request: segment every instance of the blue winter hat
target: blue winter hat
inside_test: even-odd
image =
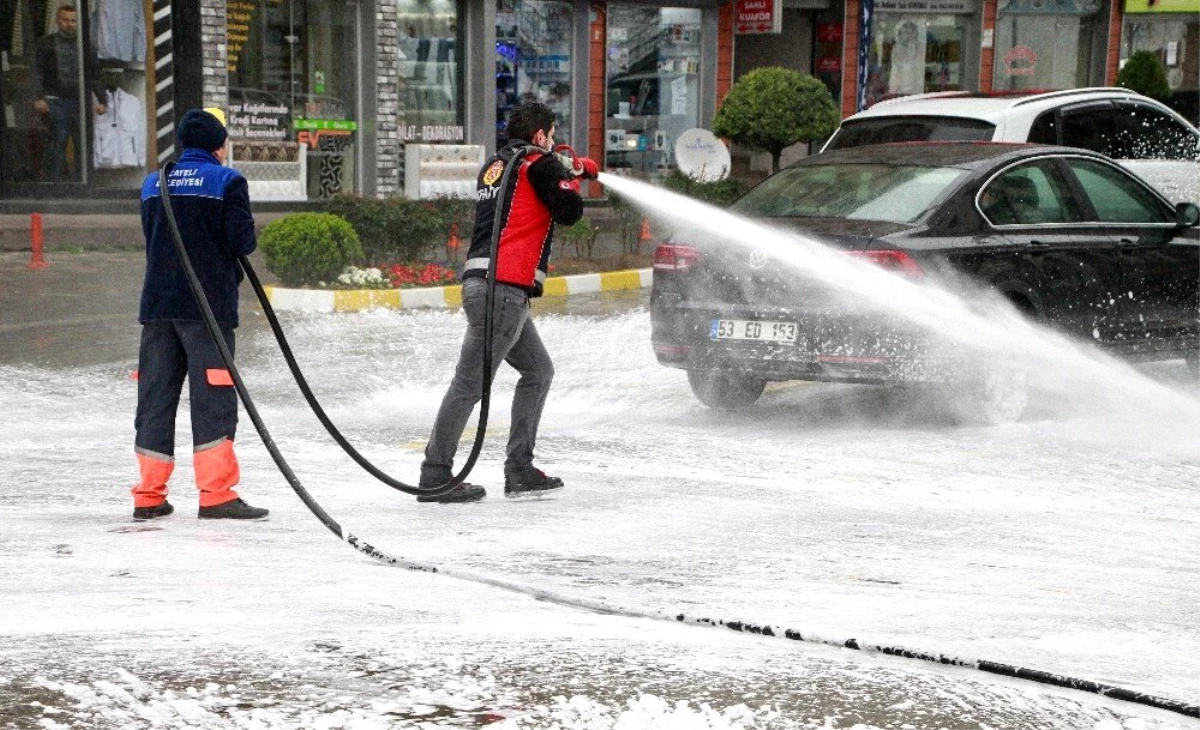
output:
[[[210,152],[214,152],[223,146],[227,137],[227,131],[219,118],[206,110],[193,109],[185,113],[177,128],[177,138],[180,145],[184,148],[195,148]]]

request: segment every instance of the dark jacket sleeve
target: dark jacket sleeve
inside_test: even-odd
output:
[[[238,174],[229,182],[224,195],[224,224],[226,241],[235,255],[248,255],[256,249],[256,242],[254,221],[250,208],[247,180]]]
[[[41,37],[35,43],[34,63],[32,70],[34,94],[35,101],[46,98],[48,85],[56,82],[52,75],[56,73],[54,69],[53,47],[48,37]]]
[[[99,61],[96,53],[91,44],[85,42],[84,47],[85,59],[84,63],[85,83],[95,96],[97,103],[107,105],[109,101],[107,91],[101,82]]]
[[[559,160],[553,154],[545,154],[530,165],[528,172],[528,177],[535,192],[548,209],[554,222],[563,225],[572,225],[583,216],[583,202],[579,190],[579,183],[569,175]]]

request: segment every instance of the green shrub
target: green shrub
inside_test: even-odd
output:
[[[1171,94],[1164,67],[1157,54],[1151,51],[1136,51],[1127,61],[1118,74],[1116,85],[1129,89],[1160,101],[1166,101]]]
[[[340,217],[325,213],[298,213],[283,217],[267,225],[257,239],[265,257],[267,268],[277,276],[285,286],[294,286],[334,280],[347,265],[361,261],[363,252],[359,239],[351,225]]]
[[[748,187],[746,182],[730,177],[723,180],[707,182],[698,181],[680,171],[671,171],[662,181],[663,187],[673,191],[715,206],[724,207],[728,205],[745,193]]]
[[[444,220],[433,203],[402,198],[377,199],[354,196],[336,196],[327,203],[327,211],[347,220],[359,236],[366,264],[377,265],[400,261],[425,260],[446,242]]]
[[[440,196],[429,201],[441,220],[441,240],[446,246],[446,258],[452,261],[456,261],[460,258],[460,254],[464,256],[469,248],[474,225],[475,209],[475,200],[471,198],[459,198]],[[453,229],[460,240],[460,250],[452,250],[449,245],[450,235]]]
[[[713,133],[772,155],[772,172],[778,169],[782,150],[794,144],[820,139],[832,133],[840,122],[839,110],[825,84],[809,75],[780,67],[763,67],[746,73],[734,83],[713,120]]]
[[[559,251],[565,250],[566,246],[570,245],[574,247],[576,256],[592,257],[595,240],[599,231],[586,217],[582,217],[571,226],[557,229],[555,234],[563,240]]]

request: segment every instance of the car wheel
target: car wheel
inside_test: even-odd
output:
[[[977,373],[971,381],[966,391],[967,401],[964,406],[972,421],[985,425],[997,425],[1016,421],[1024,414],[1029,402],[1028,372],[1024,369],[1016,367],[990,366]]]
[[[733,410],[745,408],[753,404],[761,395],[765,387],[766,381],[735,372],[718,370],[688,370],[688,380],[693,392],[700,402],[711,408],[721,410]]]

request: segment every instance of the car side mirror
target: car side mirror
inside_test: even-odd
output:
[[[1183,202],[1176,205],[1176,223],[1182,228],[1189,228],[1197,226],[1200,222],[1200,207],[1192,203]]]

